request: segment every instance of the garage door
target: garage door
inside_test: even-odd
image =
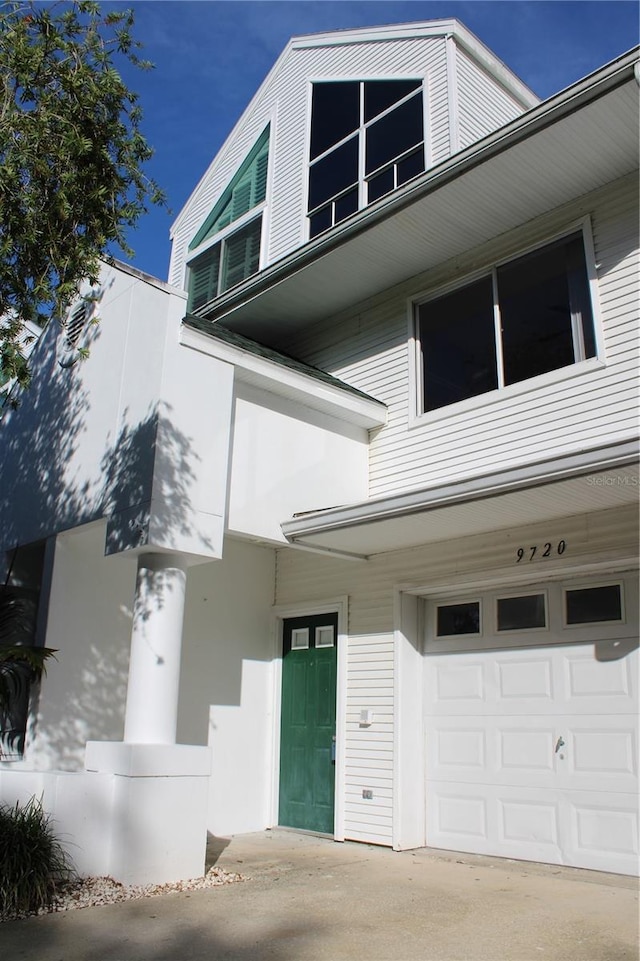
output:
[[[427,845],[441,848],[569,865],[627,874],[638,874],[638,653],[628,641],[612,660],[598,660],[598,654],[606,645],[580,644],[470,651],[436,655],[426,659]]]

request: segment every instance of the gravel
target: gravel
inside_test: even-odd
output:
[[[125,885],[109,877],[90,877],[74,879],[63,884],[55,901],[49,910],[40,910],[38,914],[52,913],[121,902],[135,899],[157,897],[168,893],[192,891],[207,889],[217,886],[247,880],[243,875],[226,872],[213,866],[204,877],[160,884],[136,885]],[[30,915],[23,914],[10,917],[0,917],[0,921],[24,918]]]

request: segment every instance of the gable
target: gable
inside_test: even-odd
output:
[[[484,117],[480,117],[472,129],[485,133],[511,120],[538,99],[460,24],[452,20],[341,32],[292,39],[246,110],[174,224],[170,282],[180,287],[186,286],[187,260],[197,244],[203,244],[235,214],[229,191],[237,174],[239,180],[246,160],[266,126],[270,124],[269,176],[264,200],[266,215],[261,243],[261,270],[305,244],[317,229],[311,226],[310,192],[316,188],[310,171],[322,161],[321,155],[310,156],[313,90],[330,83],[378,85],[380,91],[389,81],[402,85],[410,106],[397,105],[409,113],[415,106],[408,85],[421,84],[422,116],[414,123],[419,135],[404,144],[391,115],[388,132],[380,125],[381,141],[398,139],[400,152],[383,153],[379,167],[365,170],[364,156],[355,191],[348,195],[353,184],[341,183],[337,191],[321,199],[320,206],[342,204],[342,210],[327,223],[326,209],[322,229],[326,231],[371,203],[384,202],[384,196],[448,158],[462,142],[457,130],[458,119],[477,109],[475,104],[465,112],[457,109],[456,51],[461,44],[488,86],[498,91]],[[367,128],[375,119],[359,117],[360,151],[366,154]],[[384,120],[386,110],[393,114],[393,104],[385,104],[378,119]],[[373,176],[380,178],[371,186]]]

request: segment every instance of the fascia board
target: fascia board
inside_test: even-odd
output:
[[[508,124],[445,161],[388,197],[367,208],[327,233],[306,244],[236,287],[230,292],[205,305],[193,313],[211,320],[218,320],[282,283],[288,278],[346,243],[353,237],[371,228],[418,200],[437,190],[475,168],[555,123],[624,83],[634,79],[634,71],[640,48],[636,47],[588,77],[528,111]]]
[[[236,346],[218,341],[197,330],[183,325],[180,331],[180,343],[184,346],[194,349],[234,366],[238,379],[260,387],[271,393],[293,399],[305,406],[331,415],[340,420],[368,430],[384,426],[387,418],[387,407],[379,401],[357,396],[339,388],[257,356]]]
[[[292,542],[297,538],[360,525],[481,499],[532,487],[541,486],[595,472],[636,464],[640,451],[636,440],[584,451],[543,462],[536,462],[523,467],[477,477],[424,490],[377,499],[350,506],[310,514],[283,522],[281,526],[284,534]]]
[[[360,43],[382,42],[403,39],[413,39],[437,37],[443,37],[454,30],[458,21],[452,18],[446,19],[411,22],[368,27],[294,36],[290,42],[294,49],[304,49],[355,44]]]
[[[527,109],[532,108],[541,103],[541,98],[530,88],[474,34],[469,30],[459,20],[454,20],[451,34],[457,43],[462,47],[493,77]]]

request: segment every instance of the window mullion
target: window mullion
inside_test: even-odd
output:
[[[223,272],[226,259],[226,253],[227,241],[225,237],[221,242],[220,247],[220,254],[218,262],[216,285],[214,296],[217,297],[222,289],[223,278],[224,276]]]
[[[364,121],[364,82],[360,82],[360,123],[358,136],[359,140],[358,175],[359,186],[358,209],[360,209],[367,205],[368,201],[368,185],[365,179],[366,141],[366,129]]]
[[[495,267],[492,271],[493,305],[494,315],[494,325],[498,386],[499,390],[505,386],[504,364],[502,338],[501,316],[500,311],[498,292],[497,270]]]

